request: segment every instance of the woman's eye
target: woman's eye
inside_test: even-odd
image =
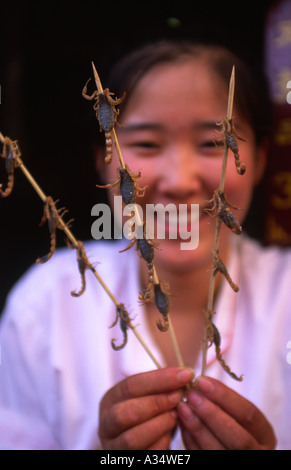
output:
[[[159,148],[159,145],[157,143],[150,141],[139,141],[141,142],[137,142],[134,144],[133,145],[137,147],[149,149]]]
[[[215,153],[219,153],[224,147],[222,140],[218,139],[219,140],[213,140],[215,139],[211,140],[203,141],[199,146],[201,150],[202,151]]]
[[[157,142],[149,140],[139,140],[141,141],[136,141],[129,144],[129,147],[138,155],[142,155],[148,156],[155,155],[160,151],[161,147],[161,145]]]

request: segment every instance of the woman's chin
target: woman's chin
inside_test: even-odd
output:
[[[187,271],[201,267],[203,265],[208,265],[211,259],[211,255],[213,243],[212,239],[212,246],[202,241],[190,239],[188,240],[176,239],[174,240],[161,240],[157,243],[157,247],[155,250],[155,255],[154,262],[161,267],[168,270]]]

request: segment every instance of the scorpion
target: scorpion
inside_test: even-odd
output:
[[[213,335],[215,348],[216,354],[217,359],[223,368],[230,376],[231,377],[237,381],[241,382],[243,380],[243,376],[238,377],[235,373],[231,371],[230,367],[227,365],[222,356],[220,346],[220,335],[217,329],[217,327],[214,327],[214,331]]]
[[[99,92],[96,90],[90,95],[87,94],[87,86],[91,78],[89,78],[84,87],[82,92],[82,96],[87,100],[91,100],[95,99],[96,101],[93,107],[96,113],[96,116],[99,122],[100,130],[105,132],[106,148],[106,156],[105,161],[108,165],[112,160],[112,151],[113,145],[111,132],[117,122],[117,117],[119,113],[119,110],[116,110],[115,106],[121,104],[125,97],[126,93],[124,92],[123,96],[120,98],[113,99],[110,92],[108,88],[104,89],[103,92]]]
[[[105,185],[96,185],[97,187],[102,188],[111,188],[115,187],[119,185],[119,191],[122,197],[123,202],[127,205],[130,204],[134,204],[136,201],[136,197],[143,197],[145,193],[146,188],[148,187],[147,185],[141,188],[138,186],[137,179],[141,177],[141,172],[133,173],[129,168],[127,164],[125,164],[125,168],[117,168],[118,177],[113,183]]]
[[[214,275],[216,275],[218,271],[219,272],[224,275],[232,289],[235,291],[233,292],[237,292],[239,291],[239,287],[233,282],[228,272],[226,267],[222,261],[219,257],[217,251],[213,250],[213,258],[215,266],[214,273]]]
[[[228,206],[234,209],[239,210],[239,208],[229,203],[226,198],[225,194],[218,189],[214,192],[213,197],[209,202],[213,202],[213,207],[210,209],[203,209],[213,217],[219,216],[220,220],[234,233],[238,235],[242,233],[242,228],[239,222],[235,217]]]
[[[139,299],[142,303],[146,303],[152,300],[154,296],[154,266],[153,262],[154,256],[154,249],[155,245],[150,241],[146,237],[144,227],[143,229],[142,238],[134,238],[130,244],[123,250],[119,252],[124,252],[131,248],[136,242],[137,246],[137,250],[142,258],[146,261],[148,270],[148,281],[147,286],[143,293],[139,293]]]
[[[14,182],[14,169],[18,166],[17,159],[21,154],[18,146],[17,141],[11,141],[10,137],[5,137],[4,139],[3,152],[0,156],[5,159],[5,167],[8,177],[7,187],[3,192],[2,188],[2,184],[0,184],[0,196],[4,198],[9,196],[13,190]]]
[[[48,196],[45,201],[44,208],[43,216],[39,226],[41,226],[45,223],[46,219],[48,221],[49,233],[50,233],[51,245],[49,253],[45,256],[36,260],[37,264],[42,264],[48,261],[53,255],[55,251],[56,247],[56,230],[65,228],[62,223],[61,225],[60,219],[67,211],[65,208],[57,209],[55,204],[56,204],[50,196]],[[72,220],[66,224],[67,228]]]
[[[127,343],[128,337],[127,330],[131,321],[131,320],[127,311],[124,305],[125,304],[120,303],[116,308],[116,318],[112,325],[109,327],[111,328],[117,324],[119,318],[120,322],[120,327],[123,334],[123,343],[118,346],[115,345],[115,339],[112,339],[111,342],[112,347],[115,351],[123,349]]]
[[[140,235],[137,239],[135,236],[128,246],[124,249],[119,252],[122,253],[132,248],[135,243],[137,244],[137,251],[138,249],[140,255],[148,264],[148,265],[153,262],[154,256],[154,247],[156,247],[156,245],[152,242],[146,238],[144,226],[139,226],[137,230]],[[143,229],[142,233],[139,232]],[[150,267],[153,268],[153,266]]]
[[[156,321],[158,329],[163,332],[167,331],[169,327],[169,321],[168,316],[170,304],[168,292],[168,284],[164,282],[154,283],[152,277],[150,277],[146,288],[143,292],[139,294],[139,299],[142,305],[151,301],[155,301],[154,302],[156,306],[163,317],[163,322],[159,319]]]
[[[239,149],[236,138],[246,142],[246,140],[237,134],[236,130],[232,121],[233,120],[226,117],[221,122],[217,124],[222,128],[221,134],[222,132],[222,138],[224,143],[224,147],[228,147],[232,151],[234,155],[236,170],[239,175],[243,175],[246,170],[246,165],[240,161],[239,153]]]
[[[213,344],[214,344],[216,353],[216,356],[218,361],[225,371],[234,379],[240,382],[243,380],[243,376],[238,377],[235,373],[233,373],[228,365],[227,365],[222,356],[220,347],[221,345],[221,337],[218,329],[214,323],[210,320],[210,316],[208,314],[207,327],[207,334],[210,339],[210,342],[209,347]],[[216,312],[211,312],[211,314],[215,313]]]
[[[84,292],[86,288],[85,272],[88,267],[89,267],[89,263],[83,243],[80,241],[78,241],[77,250],[77,257],[78,267],[81,277],[82,284],[79,292],[74,291],[70,292],[73,297],[77,297],[81,296]]]

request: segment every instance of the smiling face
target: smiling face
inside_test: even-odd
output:
[[[173,204],[177,207],[181,204],[187,204],[190,212],[191,204],[199,204],[200,209],[199,232],[199,247],[194,250],[181,250],[181,238],[158,240],[160,249],[155,251],[155,263],[159,263],[168,269],[194,269],[209,262],[214,240],[215,219],[204,213],[203,208],[208,207],[214,191],[219,186],[223,151],[214,142],[220,139],[217,123],[222,121],[226,114],[228,93],[227,87],[209,65],[202,59],[188,59],[155,66],[140,80],[132,93],[120,118],[121,127],[117,127],[117,133],[124,160],[133,172],[141,171],[142,175],[140,185],[146,184],[150,187],[145,191],[145,196],[136,201],[145,209],[147,204]],[[243,209],[235,212],[238,219],[242,221],[249,207],[253,188],[260,176],[262,169],[262,152],[257,155],[253,132],[249,125],[237,116],[235,123],[238,133],[248,141],[238,141],[241,161],[245,163],[247,168],[245,175],[240,177],[236,172],[233,154],[229,152],[225,189],[227,200]],[[116,179],[116,166],[114,162],[106,168],[106,182]],[[227,247],[231,232],[224,227],[221,239],[221,250]]]

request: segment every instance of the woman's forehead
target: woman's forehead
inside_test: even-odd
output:
[[[123,112],[121,114],[121,121],[126,120],[139,125],[144,122],[157,122],[161,119],[169,120],[174,119],[197,120],[201,114],[201,120],[212,121],[222,118],[226,111],[227,107],[227,88],[220,83],[214,80],[209,68],[202,66],[195,67],[195,63],[188,61],[187,63],[181,64],[164,64],[156,67],[150,71],[140,80],[135,89],[131,94]]]

